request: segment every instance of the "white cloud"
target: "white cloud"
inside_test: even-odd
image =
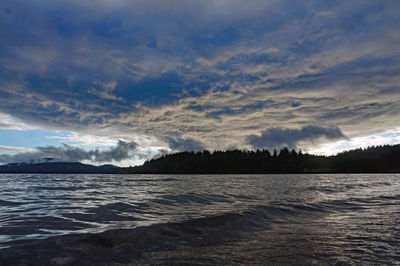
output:
[[[17,152],[32,152],[36,151],[36,149],[30,148],[20,147],[10,146],[0,145],[0,151],[10,152],[8,151]]]
[[[26,123],[10,115],[2,113],[0,113],[0,129],[15,130],[19,130],[21,131],[38,129],[38,127]]]
[[[48,136],[45,138],[52,139],[56,139],[69,144],[73,144],[86,146],[93,147],[107,147],[116,145],[118,141],[118,139],[101,136],[97,135],[80,133],[75,132],[71,132],[67,134],[69,135],[63,136]]]
[[[348,140],[342,140],[334,142],[328,143],[323,144],[309,149],[308,152],[315,154],[326,155],[332,155],[336,154],[345,150],[349,150],[357,148],[364,148],[372,146],[376,146],[390,144],[388,145],[400,144],[400,128],[396,129],[390,130],[378,135],[372,135],[359,137],[355,137]]]

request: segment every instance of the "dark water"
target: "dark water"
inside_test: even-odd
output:
[[[0,176],[0,265],[64,265],[177,264],[216,265],[220,264],[335,265],[396,265],[400,265],[400,174],[320,175],[191,175],[182,176],[142,175],[47,175],[11,174]]]

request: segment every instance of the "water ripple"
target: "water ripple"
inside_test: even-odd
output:
[[[52,243],[51,236],[81,235],[76,246],[84,245],[85,249],[112,248],[123,241],[127,248],[134,245],[125,235],[132,235],[142,244],[129,252],[146,251],[156,239],[160,243],[155,264],[168,264],[167,255],[185,254],[187,246],[198,251],[199,257],[213,264],[219,261],[211,258],[205,247],[212,243],[219,246],[222,257],[224,253],[240,252],[251,240],[251,254],[255,259],[259,256],[279,257],[289,253],[303,258],[310,263],[315,260],[329,264],[339,262],[347,263],[394,264],[399,259],[400,233],[400,175],[201,175],[196,176],[126,175],[0,175],[0,249],[0,255],[11,257],[12,253],[2,253],[25,243],[49,237],[49,242],[40,242],[42,246]],[[162,250],[167,246],[179,253],[166,253]],[[104,243],[98,247],[94,244]],[[68,248],[61,245],[60,249]]]

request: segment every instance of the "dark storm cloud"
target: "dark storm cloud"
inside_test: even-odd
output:
[[[18,153],[14,155],[0,155],[0,163],[31,162],[43,162],[47,161],[66,162],[78,162],[86,160],[99,163],[115,161],[119,162],[125,159],[130,159],[137,147],[137,144],[133,142],[125,142],[120,140],[115,147],[112,147],[107,150],[101,150],[95,149],[87,151],[79,147],[65,145],[60,147],[50,146],[39,147],[35,148],[35,151]]]
[[[196,140],[190,138],[170,137],[165,137],[164,139],[166,140],[169,145],[170,149],[174,150],[175,151],[201,151],[205,149],[205,145],[200,142]]]
[[[329,127],[307,126],[300,129],[275,128],[271,128],[261,132],[261,135],[250,135],[246,137],[246,141],[254,148],[268,148],[272,149],[277,148],[281,148],[285,146],[289,148],[297,148],[297,143],[304,141],[313,142],[317,141],[321,138],[332,139],[337,139],[346,138],[342,132],[338,127]]]

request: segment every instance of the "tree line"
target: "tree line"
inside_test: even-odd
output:
[[[180,174],[281,174],[306,173],[367,173],[390,172],[400,172],[400,145],[384,145],[346,151],[333,156],[328,156],[314,155],[294,150],[290,150],[286,147],[272,152],[266,149],[262,150],[237,150],[217,151],[211,152],[206,150],[199,152],[187,151],[164,155],[158,158],[147,161],[141,166],[128,168],[124,171],[128,173]]]

